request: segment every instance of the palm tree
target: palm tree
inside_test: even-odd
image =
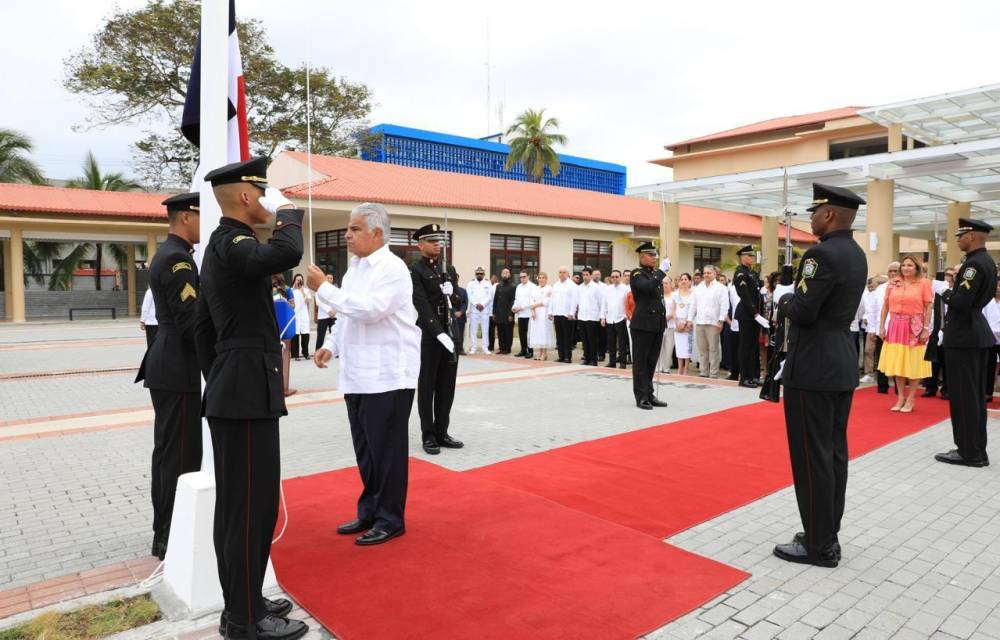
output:
[[[0,128],[0,182],[25,182],[33,184],[45,184],[45,179],[38,165],[25,156],[32,151],[33,146],[30,138],[12,129]]]
[[[122,172],[106,173],[102,172],[92,151],[88,153],[83,166],[83,176],[69,181],[66,186],[70,188],[78,188],[105,191],[128,191],[141,189],[141,185],[125,178]],[[60,261],[59,266],[63,271],[68,270],[70,274],[75,270],[86,253],[78,251],[78,247]],[[96,243],[94,247],[95,255],[95,286],[97,290],[101,290],[101,272],[103,265],[103,258],[104,248],[103,243]],[[111,245],[111,250],[120,268],[126,254],[124,248],[118,245]],[[73,258],[74,262],[70,263],[69,258]]]
[[[519,115],[505,134],[510,138],[509,144],[511,148],[505,166],[508,171],[516,164],[522,164],[529,179],[535,182],[543,182],[546,167],[553,176],[558,176],[560,169],[560,161],[558,155],[553,149],[554,144],[566,145],[567,137],[554,131],[560,126],[556,118],[544,118],[544,109],[536,110],[528,109]]]

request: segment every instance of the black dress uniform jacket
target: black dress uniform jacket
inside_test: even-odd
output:
[[[786,388],[823,391],[848,391],[856,388],[859,381],[857,373],[857,352],[852,342],[850,325],[857,311],[867,278],[867,261],[863,251],[854,240],[851,230],[829,232],[803,255],[797,276],[795,295],[784,295],[779,303],[780,313],[791,321],[783,379]]]
[[[194,334],[199,286],[198,270],[191,255],[191,247],[184,239],[170,233],[158,250],[150,266],[149,279],[160,329],[152,345],[145,354],[135,381],[144,381],[144,388],[176,392],[200,392],[200,379]]]
[[[449,312],[448,302],[439,286],[448,281],[453,285],[452,307],[457,307],[458,276],[453,266],[449,266],[447,278],[441,273],[439,260],[422,257],[410,266],[414,294],[413,300],[418,316],[417,323],[422,330],[422,341],[427,342],[437,342],[437,336],[442,333],[449,333],[447,322]]]
[[[666,327],[666,323],[662,284],[666,274],[662,270],[649,268],[639,268],[632,271],[630,286],[635,304],[630,324],[631,330],[648,331],[658,331],[662,333]]]
[[[303,253],[302,222],[304,211],[295,209],[278,210],[275,228],[269,244],[261,244],[252,228],[234,219],[223,217],[208,242],[203,261],[196,336],[200,366],[206,379],[204,416],[231,419],[267,419],[287,415],[283,392],[281,350],[271,291],[271,275],[298,266]]]
[[[942,298],[948,309],[944,319],[942,348],[965,348],[978,349],[991,348],[995,341],[991,330],[982,310],[995,294],[997,280],[996,265],[985,249],[979,249],[968,254],[965,261],[956,275],[954,287],[942,293]]]
[[[761,282],[756,272],[744,265],[739,265],[734,274],[733,283],[740,300],[737,310],[737,318],[741,324],[744,320],[753,321],[754,316],[759,314]]]

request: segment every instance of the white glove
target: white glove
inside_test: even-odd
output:
[[[451,282],[446,282],[440,285],[441,290],[444,295],[449,296],[453,294],[453,286]]]
[[[660,270],[666,272],[670,270],[671,264],[669,257],[666,257],[661,260],[660,265]]]
[[[943,330],[939,330],[938,333],[938,340],[939,346],[942,341],[943,343]]]
[[[450,353],[454,353],[455,349],[454,343],[452,339],[445,333],[441,333],[436,336],[438,340]]]
[[[932,280],[932,288],[934,293],[939,295],[943,293],[949,289],[947,282],[938,280]]]
[[[259,202],[265,209],[271,213],[276,213],[279,208],[293,204],[290,200],[286,198],[280,190],[274,187],[268,187],[265,191],[264,195],[259,198]]]
[[[757,314],[754,319],[762,328],[767,329],[771,326],[768,320],[759,314]]]
[[[774,380],[781,380],[782,377],[785,360],[782,360],[779,366],[779,368],[774,377]]]
[[[794,293],[794,285],[779,285],[775,287],[773,299],[778,302],[785,294]]]

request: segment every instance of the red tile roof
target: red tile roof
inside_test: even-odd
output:
[[[312,194],[314,199],[356,202],[374,201],[382,203],[478,210],[624,224],[646,227],[659,227],[660,205],[653,201],[590,191],[432,170],[328,156],[312,155],[313,170],[329,177],[313,183]],[[754,215],[681,205],[681,231],[696,231],[715,234],[761,237],[762,220]],[[306,197],[307,187],[303,184],[283,189],[287,195],[302,198]],[[303,152],[286,152],[295,160],[305,163],[308,157]],[[798,232],[792,238],[805,243],[814,240],[811,235]]]
[[[13,183],[0,183],[0,212],[27,212],[84,215],[102,217],[146,218],[157,220],[166,220],[166,209],[160,204],[167,196],[163,194],[139,192],[120,192],[87,190]]]
[[[813,124],[855,116],[859,110],[865,107],[849,106],[836,109],[806,114],[775,118],[675,143],[665,146],[669,151],[681,146],[702,142],[717,140]]]

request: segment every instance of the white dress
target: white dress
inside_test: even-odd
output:
[[[676,331],[674,333],[676,354],[678,359],[687,359],[691,358],[692,351],[693,325],[688,321],[686,330],[682,332]],[[672,295],[672,300],[675,312],[675,317],[672,324],[675,328],[680,321],[689,320],[691,307],[691,298],[693,294],[689,294],[687,297],[681,296],[680,291],[675,291]]]
[[[295,312],[296,334],[309,334],[311,330],[311,318],[310,305],[312,301],[312,292],[306,288],[293,288],[292,292],[295,303]]]
[[[531,312],[528,329],[528,344],[530,348],[550,348],[555,346],[555,339],[553,323],[548,317],[548,311],[552,293],[552,285],[546,285],[542,287],[534,287],[531,293],[530,304],[534,305],[541,302],[542,306],[535,307]]]

